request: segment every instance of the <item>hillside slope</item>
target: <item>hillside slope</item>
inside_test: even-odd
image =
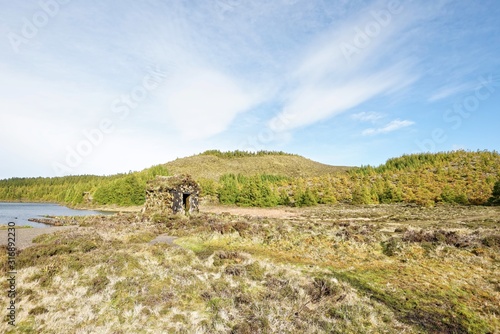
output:
[[[299,156],[278,152],[260,152],[252,153],[236,151],[230,152],[208,151],[201,154],[172,161],[165,164],[151,167],[139,172],[109,176],[71,176],[55,178],[19,178],[0,181],[0,201],[47,201],[76,206],[109,205],[142,205],[147,181],[153,179],[158,175],[190,174],[200,183],[203,195],[213,196],[223,203],[244,206],[273,206],[278,205],[307,206],[339,202],[361,204],[395,203],[400,202],[431,206],[437,203],[486,204],[492,195],[495,183],[500,182],[500,154],[494,151],[459,151],[439,153],[413,154],[391,159],[379,167],[366,166],[359,168],[329,166]]]
[[[253,153],[239,151],[223,152],[212,150],[194,156],[177,159],[162,165],[153,166],[138,172],[105,176],[86,175],[49,178],[13,178],[0,181],[0,201],[54,202],[74,206],[110,205],[115,204],[124,206],[131,205],[141,205],[144,200],[144,194],[147,181],[153,179],[158,175],[169,175],[186,173],[205,184],[216,183],[222,175],[231,174],[240,174],[246,176],[251,176],[259,174],[268,174],[292,178],[299,177],[312,177],[349,169],[349,167],[337,167],[323,164],[295,155],[279,152],[261,151]],[[92,197],[94,202],[89,202]]]
[[[341,173],[327,173],[304,177],[296,177],[288,180],[241,177],[224,177],[219,180],[219,187],[213,187],[212,195],[217,195],[221,203],[245,206],[272,206],[276,205],[309,206],[317,204],[328,204],[339,202],[358,204],[396,203],[401,202],[429,206],[439,203],[473,204],[477,205],[486,204],[491,197],[494,185],[500,178],[500,156],[497,152],[479,151],[475,152],[465,151],[452,151],[454,152],[414,154],[391,159],[379,167],[368,166],[354,169]]]
[[[277,155],[251,156],[228,158],[219,157],[214,155],[206,155],[202,154],[184,158],[177,159],[163,165],[171,174],[177,174],[184,173],[191,174],[195,179],[202,178],[217,180],[224,174],[241,174],[245,175],[268,174],[292,177],[313,177],[350,169],[352,167],[342,167],[323,164],[300,156],[292,155]]]
[[[366,204],[401,202],[414,203],[426,205],[443,202],[463,204],[485,204],[491,195],[495,182],[500,179],[500,156],[497,152],[481,151],[474,152],[460,150],[449,152],[405,155],[401,157],[390,159],[384,164],[376,168],[368,167],[357,169],[351,173],[352,195],[354,201]]]

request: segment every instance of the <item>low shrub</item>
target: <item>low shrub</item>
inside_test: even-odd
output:
[[[399,253],[401,249],[401,245],[399,241],[395,238],[391,238],[387,240],[380,243],[380,244],[382,248],[382,253],[388,256],[394,256],[398,253]]]

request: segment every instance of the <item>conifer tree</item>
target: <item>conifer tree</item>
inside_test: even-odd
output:
[[[489,198],[488,203],[491,205],[500,205],[500,180],[495,183],[492,193],[492,196]]]

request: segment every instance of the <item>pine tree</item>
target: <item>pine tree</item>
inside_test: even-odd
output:
[[[492,193],[492,196],[489,198],[488,203],[491,205],[500,205],[500,180],[495,183]]]
[[[236,204],[243,206],[258,206],[259,201],[261,196],[259,188],[258,180],[254,177],[249,179],[240,178],[240,183],[242,183],[241,191],[239,193],[236,200]]]
[[[278,205],[279,199],[277,195],[273,190],[269,182],[261,182],[260,187],[260,200],[258,204],[258,206],[265,207],[272,207]]]
[[[239,193],[236,177],[234,174],[227,174],[229,175],[224,175],[220,178],[221,186],[219,190],[219,202],[223,204],[236,204]]]
[[[308,206],[313,206],[317,204],[318,203],[317,199],[313,193],[310,189],[311,188],[306,188],[305,191],[302,191],[298,193],[297,194],[295,202],[295,205],[299,207]]]
[[[355,204],[371,204],[373,203],[371,193],[369,189],[365,186],[360,186],[353,192],[352,197],[352,203]]]
[[[279,205],[283,205],[287,206],[291,205],[291,201],[290,197],[288,193],[285,189],[281,189],[279,193],[279,198],[278,203]]]

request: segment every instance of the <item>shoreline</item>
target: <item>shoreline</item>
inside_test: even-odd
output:
[[[115,213],[122,212],[139,212],[142,208],[142,206],[121,207],[116,205],[100,205],[102,206],[83,205],[73,206],[68,204],[48,201],[37,201],[33,200],[27,201],[19,200],[21,201],[4,200],[0,200],[0,204],[2,203],[17,204],[49,204],[56,205],[64,207],[75,210],[79,210],[81,211],[86,210],[106,212],[111,212]]]
[[[77,210],[89,210],[107,212],[119,213],[120,212],[129,212],[127,213],[136,212],[140,212],[143,207],[144,206],[132,206],[122,207],[114,205],[109,205],[111,206],[84,206],[72,207],[66,206],[69,208]]]
[[[46,228],[20,228],[16,227],[16,233],[15,246],[18,250],[22,250],[37,244],[32,242],[34,238],[40,235],[61,231],[81,228],[76,225],[71,225],[69,226],[50,226]],[[9,232],[5,229],[0,230],[0,246],[8,246],[8,241],[7,236]]]
[[[20,228],[25,226],[36,229],[44,229],[52,227],[69,226],[76,224],[71,222],[72,218],[84,215],[102,216],[113,215],[124,211],[119,208],[102,206],[97,208],[87,207],[75,207],[54,202],[42,201],[0,201],[0,208],[6,207],[11,217],[5,216],[5,223],[3,217],[0,226],[7,226],[7,218],[15,222]],[[40,209],[30,209],[26,213],[24,207],[37,207]],[[17,220],[19,216],[20,220]]]

